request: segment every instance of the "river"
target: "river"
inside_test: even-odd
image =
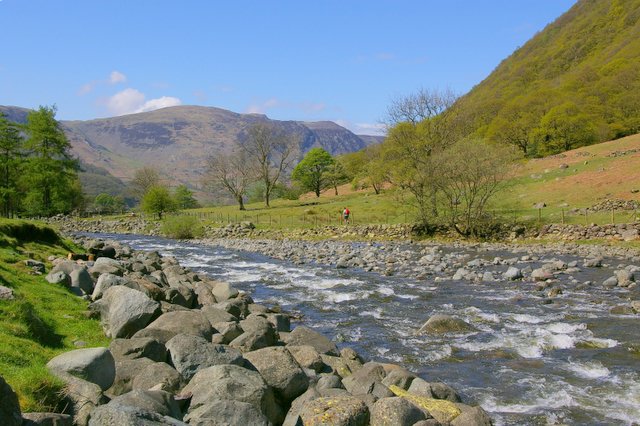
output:
[[[258,254],[153,237],[109,234],[100,236],[116,240],[142,250],[156,250],[163,254],[175,256],[185,267],[231,283],[237,288],[248,292],[256,302],[269,306],[280,305],[283,310],[301,314],[301,323],[316,329],[342,345],[351,347],[368,359],[401,364],[430,381],[442,381],[458,389],[466,403],[478,403],[489,412],[496,425],[534,425],[557,424],[580,425],[630,425],[640,422],[640,331],[638,315],[613,315],[609,309],[624,302],[630,291],[621,288],[604,289],[601,284],[621,262],[609,258],[610,267],[587,268],[559,277],[565,285],[562,294],[550,302],[528,287],[535,284],[508,281],[482,282],[422,280],[404,277],[385,276],[353,268],[343,269],[317,264],[298,265],[265,257]],[[414,334],[430,316],[438,313],[449,314],[464,319],[476,328],[474,332],[436,336]],[[488,260],[511,253],[484,252],[472,254]],[[564,256],[566,262],[581,259]]]

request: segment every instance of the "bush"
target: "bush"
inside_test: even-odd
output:
[[[200,222],[196,217],[190,216],[172,216],[167,218],[166,218],[161,227],[161,231],[166,237],[177,239],[188,239],[202,237],[204,230]]]

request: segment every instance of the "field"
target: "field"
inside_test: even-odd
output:
[[[640,134],[625,138],[582,148],[545,158],[523,161],[516,165],[512,176],[490,206],[491,213],[509,220],[516,220],[524,222],[598,224],[632,222],[639,220],[637,210],[606,210],[597,212],[584,210],[606,200],[640,200]],[[349,184],[339,187],[337,197],[332,189],[324,191],[319,198],[312,194],[306,194],[298,200],[274,200],[270,209],[262,203],[246,204],[247,211],[239,211],[237,206],[221,206],[190,210],[188,214],[196,215],[205,221],[218,225],[243,221],[251,221],[259,227],[273,228],[309,227],[340,223],[340,213],[345,206],[352,212],[352,224],[385,224],[410,223],[415,216],[415,208],[412,204],[411,196],[390,186],[377,196],[372,189],[354,191]],[[535,208],[539,203],[545,203],[545,208]]]

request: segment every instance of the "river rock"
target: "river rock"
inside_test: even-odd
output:
[[[503,273],[503,278],[507,280],[515,280],[523,278],[523,276],[522,271],[518,268],[512,266],[507,269],[507,271]]]
[[[313,347],[318,353],[336,356],[339,354],[336,345],[323,335],[305,326],[297,326],[290,334],[287,342],[287,346],[295,346],[308,345]]]
[[[458,404],[458,408],[462,411],[460,415],[453,419],[450,424],[452,426],[492,426],[493,424],[491,419],[485,411],[480,407],[472,407],[462,404]]]
[[[211,291],[215,298],[217,302],[223,302],[233,298],[237,297],[239,293],[237,289],[236,289],[226,282],[213,282],[212,285]]]
[[[333,426],[365,426],[369,424],[370,414],[367,405],[360,399],[350,396],[340,396],[336,397],[323,397],[315,399],[305,404],[300,413],[300,417],[304,426],[316,426],[329,424]]]
[[[200,311],[195,310],[180,311],[168,312],[163,314],[145,328],[136,333],[133,337],[151,337],[156,339],[162,343],[165,343],[177,334],[189,334],[199,336],[209,341],[213,333],[213,328],[210,323]]]
[[[301,367],[313,370],[317,373],[319,373],[323,370],[324,366],[323,360],[317,350],[313,346],[307,345],[296,346],[294,345],[287,345],[286,347],[293,356],[297,362]]]
[[[396,368],[387,373],[387,374],[383,379],[381,383],[388,387],[393,385],[405,390],[408,390],[410,386],[413,381],[417,376],[414,374],[403,368]]]
[[[612,276],[605,280],[602,285],[606,288],[612,288],[617,286],[618,284],[618,280],[616,276]]]
[[[291,354],[288,349],[281,347],[268,347],[243,354],[244,356],[257,370],[261,375],[267,384],[275,390],[276,395],[284,402],[289,402],[305,392],[309,384],[309,380],[307,376]]]
[[[0,378],[0,418],[6,426],[18,426],[22,425],[22,417],[17,395],[7,383],[1,375]]]
[[[396,426],[413,425],[417,422],[427,418],[423,412],[417,407],[405,399],[398,397],[389,397],[380,399],[372,406],[370,422],[372,425],[387,426]]]
[[[620,269],[622,270],[617,270],[614,272],[615,276],[617,279],[617,285],[620,287],[627,287],[635,281],[635,278],[633,273],[626,269]]]
[[[469,332],[477,330],[473,326],[461,319],[453,317],[449,315],[441,314],[436,314],[429,318],[422,327],[418,330],[417,334],[430,333],[437,334],[455,332]]]
[[[272,390],[264,381],[259,373],[234,365],[218,365],[206,368],[197,372],[186,387],[182,390],[183,394],[192,394],[191,402],[188,413],[190,414],[199,408],[214,400],[230,400],[243,402],[251,404],[275,424],[281,423],[284,417],[282,410],[276,403]]]
[[[65,383],[63,391],[64,398],[68,401],[73,412],[73,424],[81,426],[87,425],[90,416],[95,407],[106,403],[109,400],[103,395],[102,390],[98,385],[67,374],[63,379]]]
[[[536,268],[538,269],[534,269],[531,273],[531,278],[535,281],[545,281],[549,279],[553,279],[554,277],[553,273],[548,269],[544,268]]]
[[[109,348],[115,360],[128,359],[135,359],[145,357],[157,362],[165,362],[167,357],[167,352],[165,346],[157,340],[150,338],[134,338],[128,339],[118,338],[111,341]]]
[[[384,368],[381,364],[373,362],[368,362],[350,376],[343,378],[342,383],[349,393],[356,396],[371,394],[378,398],[393,396],[393,394],[382,382],[386,375]]]
[[[123,337],[129,337],[145,327],[152,319],[160,314],[160,304],[153,300],[143,293],[123,286],[109,287],[101,299],[95,303],[99,305],[99,309],[102,313],[101,318],[102,326],[106,336],[114,338]]]
[[[15,298],[14,294],[12,289],[7,287],[3,286],[0,285],[0,300],[14,300]]]
[[[212,400],[189,412],[184,419],[188,424],[226,426],[237,426],[241,425],[252,426],[272,426],[267,417],[252,404],[244,402],[232,400]]]
[[[22,416],[23,420],[22,425],[25,426],[73,426],[73,417],[67,414],[63,414],[47,412],[33,412],[31,413],[23,413]]]
[[[591,268],[596,267],[602,267],[603,258],[601,257],[597,257],[593,258],[585,259],[582,266]]]
[[[141,369],[137,375],[133,379],[131,385],[132,389],[149,390],[162,390],[174,394],[178,392],[184,385],[184,380],[181,374],[174,368],[163,362],[154,362]]]
[[[212,325],[216,323],[237,322],[238,318],[224,310],[210,305],[201,307],[201,311],[202,313]]]
[[[108,389],[113,383],[115,376],[115,361],[110,351],[106,348],[98,347],[100,348],[93,348],[79,349],[63,353],[53,358],[47,363],[47,367],[51,373],[65,380],[66,375],[77,377],[99,386],[103,390]]]
[[[215,365],[228,364],[242,365],[244,361],[240,352],[233,348],[225,345],[213,344],[199,336],[184,334],[177,334],[166,343],[166,347],[173,365],[180,374],[187,380],[191,379],[198,371]]]

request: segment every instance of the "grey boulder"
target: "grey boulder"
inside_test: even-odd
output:
[[[117,338],[120,337],[130,337],[143,328],[156,316],[160,313],[160,304],[153,300],[143,293],[123,286],[115,286],[108,289],[104,294],[102,299],[94,303],[99,304],[102,315],[101,319],[103,328],[107,337]]]
[[[215,344],[210,343],[202,337],[198,336],[183,334],[178,334],[169,340],[166,345],[172,364],[183,377],[188,380],[192,378],[198,371],[215,365],[228,364],[242,365],[244,361],[240,352],[237,350],[225,345]]]
[[[258,371],[264,379],[266,383],[274,389],[277,395],[282,401],[289,402],[291,401],[306,391],[309,384],[309,380],[307,376],[291,354],[285,347],[268,347],[243,354],[244,356]]]
[[[79,349],[64,353],[53,358],[47,364],[47,368],[55,375],[65,380],[65,375],[70,375],[98,385],[103,390],[108,389],[113,383],[115,376],[115,361],[110,351],[106,348],[98,347],[100,348],[93,348]]]

